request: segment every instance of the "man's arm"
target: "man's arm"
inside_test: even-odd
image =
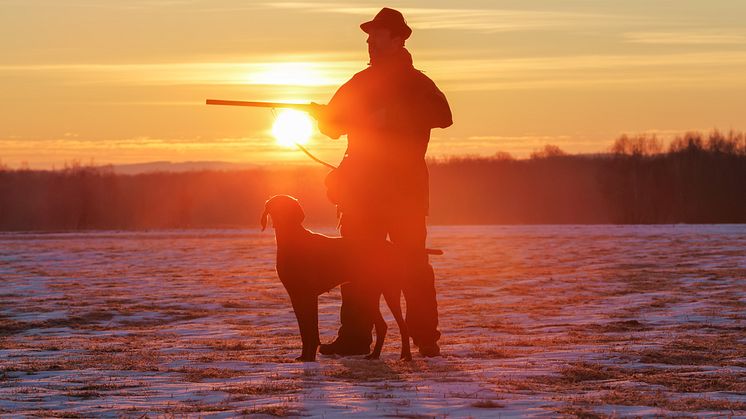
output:
[[[347,134],[355,107],[354,96],[353,79],[349,81],[340,87],[326,106],[316,104],[312,104],[314,107],[311,113],[317,120],[319,129],[322,133],[333,139],[337,139],[341,136]]]
[[[434,82],[418,70],[414,77],[408,81],[408,85],[404,88],[396,101],[392,102],[392,109],[388,113],[391,125],[405,129],[419,129],[446,128],[452,125],[452,113],[445,95],[437,87]]]
[[[427,82],[426,93],[423,99],[423,108],[426,110],[424,115],[427,119],[428,124],[430,128],[446,128],[452,125],[453,123],[451,110],[445,95],[442,91],[438,89],[434,82],[430,79],[426,77]]]

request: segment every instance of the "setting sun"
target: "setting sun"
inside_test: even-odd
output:
[[[272,133],[276,139],[278,144],[284,146],[292,146],[296,144],[306,144],[312,134],[313,128],[313,124],[311,119],[306,113],[294,110],[283,110],[278,115],[272,127]]]

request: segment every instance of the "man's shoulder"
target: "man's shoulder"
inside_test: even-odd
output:
[[[412,67],[401,72],[395,73],[391,76],[390,81],[399,80],[418,88],[428,90],[437,89],[436,83],[422,71]],[[363,87],[378,83],[382,80],[380,76],[372,67],[368,67],[354,74],[343,86],[346,89],[356,90]]]
[[[366,84],[370,77],[371,76],[370,67],[362,70],[356,73],[346,82],[340,87],[344,89],[349,89],[359,87],[362,85]]]
[[[416,79],[420,83],[428,85],[435,86],[435,82],[429,77],[426,75],[424,71],[414,68],[412,72],[412,77]]]
[[[361,70],[354,74],[350,80],[351,81],[360,81],[368,78],[372,76],[373,74],[372,69],[373,68],[369,66]]]

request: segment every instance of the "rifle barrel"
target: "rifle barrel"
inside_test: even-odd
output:
[[[218,99],[206,99],[206,105],[216,105],[239,106],[253,107],[274,108],[279,108],[294,109],[308,112],[311,104],[294,103],[272,102],[250,101],[220,100]]]

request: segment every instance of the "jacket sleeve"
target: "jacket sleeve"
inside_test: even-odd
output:
[[[417,70],[413,77],[408,79],[402,87],[399,99],[395,103],[390,114],[393,126],[413,128],[417,130],[448,127],[452,125],[452,114],[447,100],[443,92],[439,90],[433,81]]]
[[[333,139],[338,139],[339,137],[348,133],[353,115],[355,103],[355,76],[353,78],[340,87],[329,102],[319,114],[317,117],[319,130],[324,134]]]
[[[426,91],[424,99],[424,104],[423,108],[427,110],[426,119],[430,128],[446,128],[452,125],[453,123],[451,110],[445,95],[441,90],[439,90],[433,81],[426,77],[427,82]]]

